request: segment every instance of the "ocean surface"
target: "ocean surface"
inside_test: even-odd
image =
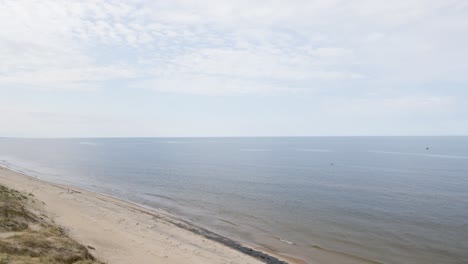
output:
[[[319,254],[333,254],[353,260],[389,263],[468,263],[468,137],[303,137],[285,138],[206,138],[22,139],[0,138],[0,164],[46,180],[72,185],[104,193],[168,212],[224,235],[271,250],[302,258],[312,263]]]

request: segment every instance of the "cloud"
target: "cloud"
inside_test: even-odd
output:
[[[107,66],[100,66],[78,67],[61,69],[57,68],[52,68],[33,71],[23,71],[17,72],[4,76],[0,76],[0,85],[7,87],[13,87],[18,86],[27,87],[44,90],[94,90],[98,89],[104,81],[119,79],[126,79],[135,77],[136,73],[129,67],[121,65],[111,65]]]
[[[139,87],[165,92],[215,94],[293,93],[298,90],[333,89],[352,89],[359,93],[373,82],[385,87],[386,83],[423,83],[448,80],[467,81],[466,69],[468,38],[465,33],[468,29],[468,7],[464,1],[413,0],[409,1],[377,1],[361,0],[349,2],[337,1],[241,1],[120,1],[19,1],[0,1],[0,22],[3,26],[0,37],[0,89],[19,86],[31,89],[59,89],[86,90],[107,89],[112,81],[130,80],[128,89]]]
[[[132,87],[143,89],[149,89],[155,91],[166,93],[179,93],[186,94],[209,95],[243,95],[255,93],[256,94],[263,94],[280,93],[285,91],[294,92],[294,89],[286,86],[282,86],[278,84],[260,84],[254,81],[232,78],[218,77],[214,76],[194,75],[188,74],[190,75],[180,75],[179,78],[174,77],[164,78],[156,78],[135,82]]]
[[[415,95],[413,96],[391,96],[384,98],[372,96],[361,98],[334,98],[327,100],[326,104],[322,105],[326,108],[325,112],[329,115],[346,116],[354,116],[378,118],[382,119],[387,118],[414,118],[415,116],[422,117],[430,117],[434,118],[443,115],[447,116],[453,113],[459,103],[454,97],[448,96],[439,96]]]
[[[317,85],[311,85],[310,82],[320,82],[362,79],[363,75],[353,72],[322,69],[323,64],[333,64],[335,59],[346,53],[337,49],[324,50],[320,49],[309,53],[301,53],[286,55],[279,50],[271,49],[260,50],[256,52],[248,49],[230,48],[205,48],[191,51],[167,60],[165,65],[148,69],[148,79],[135,82],[136,87],[151,89],[162,92],[187,93],[213,95],[230,95],[256,93],[265,94],[304,91],[309,90]],[[332,61],[324,59],[317,62],[317,57],[333,57]]]
[[[353,77],[352,73],[322,70],[320,65],[327,62],[322,60],[318,62],[315,56],[322,57],[338,57],[342,51],[335,49],[319,49],[310,54],[305,53],[285,54],[280,50],[270,49],[259,50],[255,52],[251,50],[235,49],[221,49],[200,49],[188,54],[176,58],[172,63],[179,66],[187,71],[210,75],[217,75],[232,76],[248,78],[296,79],[339,78]]]

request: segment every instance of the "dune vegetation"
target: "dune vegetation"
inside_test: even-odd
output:
[[[87,247],[78,243],[69,237],[62,228],[56,225],[45,216],[40,214],[35,208],[39,206],[41,202],[35,199],[32,193],[27,194],[16,191],[0,185],[0,264],[37,264],[41,263],[58,264],[94,264],[103,263],[96,260],[89,252]]]

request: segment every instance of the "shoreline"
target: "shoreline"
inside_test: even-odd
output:
[[[240,243],[230,238],[221,235],[183,219],[169,213],[115,197],[110,195],[72,186],[47,181],[0,165],[0,183],[11,188],[34,194],[39,200],[44,201],[43,197],[48,197],[42,213],[49,215],[68,231],[73,238],[84,244],[93,241],[98,242],[102,233],[91,233],[87,235],[81,234],[79,230],[87,228],[84,223],[63,220],[64,216],[53,206],[48,206],[51,202],[55,203],[55,207],[63,207],[66,200],[60,198],[65,194],[75,202],[75,208],[69,208],[80,210],[80,216],[86,218],[92,222],[103,222],[115,229],[125,230],[130,228],[120,224],[129,220],[124,217],[116,222],[109,219],[102,219],[107,215],[86,215],[86,209],[78,204],[86,199],[86,206],[99,211],[98,205],[108,209],[119,210],[120,215],[139,218],[151,218],[146,224],[161,224],[166,228],[170,226],[169,230],[164,230],[168,236],[173,238],[172,244],[179,245],[175,248],[180,248],[189,239],[189,245],[197,249],[191,254],[185,254],[183,262],[179,256],[174,262],[166,249],[161,249],[159,253],[165,253],[160,263],[179,263],[196,262],[198,251],[202,249],[212,253],[218,253],[216,257],[223,256],[231,261],[239,259],[231,263],[269,263],[273,264],[294,263],[303,263],[303,261],[290,256],[283,256],[279,253],[261,250],[257,247]],[[103,248],[94,245],[96,257],[110,263],[129,263],[119,261],[117,257],[105,253],[110,251],[115,253],[115,246],[103,242]],[[140,258],[136,263],[155,263],[153,258],[146,256]],[[130,244],[137,242],[147,242],[146,232],[140,239],[131,239]],[[210,245],[194,245],[193,240],[211,241]],[[219,263],[221,259],[204,259],[203,263]],[[157,237],[160,230],[155,230],[151,228],[154,234],[149,234]],[[179,240],[174,239],[174,234],[181,236]],[[141,229],[140,223],[136,221],[135,226]],[[157,252],[157,245],[153,246],[150,243],[147,247],[155,247]],[[125,252],[126,248],[121,248],[121,254]],[[106,216],[112,218],[112,211]],[[131,228],[127,232],[134,232]],[[178,234],[183,230],[185,234]],[[66,207],[71,206],[67,202]]]

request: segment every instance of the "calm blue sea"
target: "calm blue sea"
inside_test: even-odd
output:
[[[318,254],[335,254],[352,259],[391,263],[468,263],[468,137],[305,137],[285,138],[183,138],[55,139],[0,139],[0,164],[51,181],[68,184],[104,193],[166,211],[225,235],[272,250],[300,257],[312,262]]]

